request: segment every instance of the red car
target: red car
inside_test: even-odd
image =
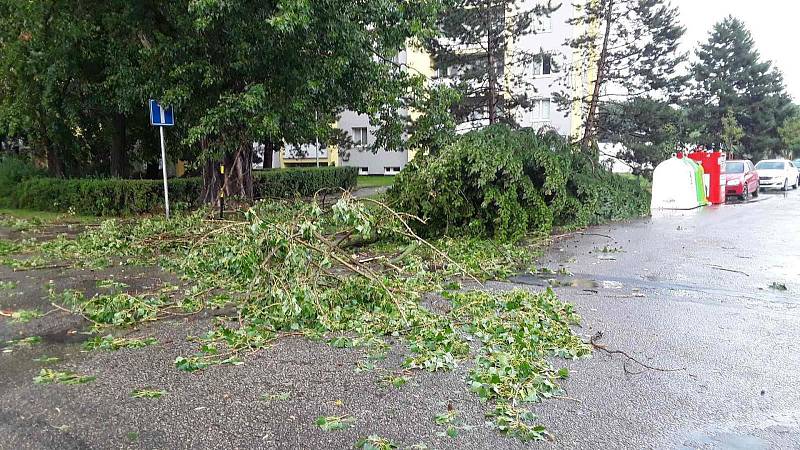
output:
[[[760,182],[759,177],[752,162],[748,160],[732,160],[726,162],[725,170],[726,184],[726,196],[737,196],[742,200],[747,200],[751,197],[757,197],[759,193]]]

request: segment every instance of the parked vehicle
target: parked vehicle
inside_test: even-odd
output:
[[[759,176],[753,163],[748,160],[732,160],[725,163],[726,197],[731,196],[737,196],[742,200],[748,200],[750,196],[757,197],[759,192],[760,185]]]
[[[796,190],[800,184],[800,173],[793,162],[783,159],[761,160],[755,167],[758,173],[761,189],[780,189],[786,191],[791,187]]]

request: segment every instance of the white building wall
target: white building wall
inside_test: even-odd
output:
[[[566,22],[573,17],[574,9],[570,2],[562,2],[560,8],[553,12],[549,19],[543,18],[541,25],[536,33],[520,37],[517,42],[517,48],[526,52],[535,53],[543,52],[551,54],[553,63],[551,73],[537,75],[533,67],[510,67],[509,70],[532,81],[533,89],[526,93],[531,97],[539,99],[546,103],[529,110],[519,112],[518,120],[521,126],[534,128],[551,127],[564,136],[569,135],[572,129],[570,111],[559,111],[558,107],[552,100],[553,94],[566,88],[562,84],[572,59],[572,50],[565,42],[572,37],[572,27]],[[525,7],[529,7],[548,2],[540,0],[525,0]]]
[[[346,166],[359,167],[361,175],[383,175],[394,174],[404,168],[409,159],[407,151],[394,151],[380,150],[374,152],[367,147],[375,143],[375,134],[376,128],[370,124],[369,117],[365,114],[360,114],[350,111],[345,111],[341,116],[338,124],[339,128],[350,134],[351,138],[356,138],[355,128],[367,128],[367,142],[363,145],[347,150],[339,149],[339,165]]]

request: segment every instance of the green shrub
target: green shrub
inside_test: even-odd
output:
[[[275,169],[254,173],[254,197],[259,198],[288,198],[298,196],[312,196],[320,190],[335,190],[342,189],[349,190],[356,186],[358,174],[358,169],[354,167],[310,167],[312,168]]]
[[[72,211],[78,214],[107,216],[112,215],[126,215],[150,212],[163,207],[163,183],[159,180],[84,179],[33,178],[20,184],[14,194],[14,207],[48,211]],[[170,202],[178,208],[196,206],[203,181],[199,178],[170,179]]]
[[[0,207],[13,207],[13,195],[18,185],[22,182],[31,178],[44,176],[44,172],[37,168],[32,163],[16,157],[5,157],[0,159]]]
[[[650,196],[636,183],[594,167],[561,137],[553,133],[540,134],[529,130],[513,131],[505,126],[492,126],[479,131],[468,133],[445,147],[434,157],[424,157],[413,160],[397,178],[388,193],[389,200],[399,209],[424,219],[427,225],[421,230],[429,234],[442,234],[456,228],[474,235],[513,240],[531,231],[550,232],[554,225],[577,227],[647,214]]]
[[[0,189],[4,189],[0,206],[58,212],[70,211],[84,215],[113,216],[147,213],[163,208],[163,182],[159,180],[81,179],[66,179],[46,178],[15,161],[8,165],[3,161],[0,165]],[[349,189],[355,186],[357,181],[357,168],[343,167],[316,168],[278,169],[254,173],[254,190],[257,198],[308,196],[325,189]],[[169,181],[170,204],[176,209],[197,207],[203,185],[202,178],[176,178]]]

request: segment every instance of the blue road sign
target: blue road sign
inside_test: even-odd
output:
[[[155,100],[149,100],[150,112],[150,123],[154,126],[174,126],[175,124],[173,111],[172,107],[163,107]]]

